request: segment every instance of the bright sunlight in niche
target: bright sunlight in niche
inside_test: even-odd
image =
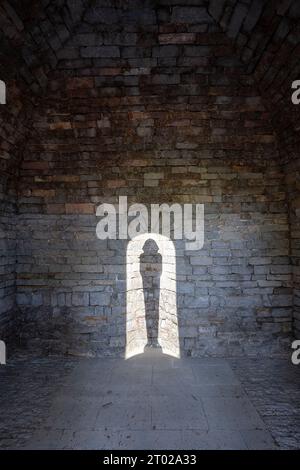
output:
[[[129,358],[135,355],[143,353],[146,347],[160,347],[163,353],[176,357],[180,357],[178,330],[176,291],[176,253],[174,244],[168,237],[155,233],[145,233],[137,236],[128,243],[126,257],[126,272],[127,278],[126,301],[126,350],[125,357]],[[151,268],[151,258],[154,266],[153,272],[148,273]],[[158,298],[156,303],[155,293],[158,289]],[[153,245],[149,253],[150,240]],[[157,308],[157,321],[155,318]]]

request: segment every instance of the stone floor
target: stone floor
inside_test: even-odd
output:
[[[119,359],[85,359],[16,357],[0,368],[0,449],[162,449],[300,449],[300,367],[293,366],[288,359],[216,359],[210,358],[177,360],[152,351],[126,361]]]

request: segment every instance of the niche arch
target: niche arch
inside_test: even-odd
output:
[[[126,258],[126,344],[125,359],[129,358],[135,355],[143,353],[147,342],[146,317],[142,277],[140,271],[140,256],[143,252],[143,247],[146,241],[150,239],[155,241],[162,257],[162,269],[160,281],[159,308],[159,317],[158,340],[163,352],[164,353],[176,357],[180,357],[177,305],[176,286],[176,250],[174,244],[168,237],[155,233],[144,233],[131,239],[127,245]]]

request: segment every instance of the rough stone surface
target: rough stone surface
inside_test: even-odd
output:
[[[52,358],[38,359],[27,357],[11,359],[7,365],[0,368],[1,417],[0,432],[0,449],[9,449],[299,449],[300,443],[299,426],[300,410],[298,369],[287,360],[277,359],[220,359],[208,358],[179,360],[148,351],[147,355],[139,356],[127,361],[116,359],[72,359]]]
[[[26,113],[21,98],[21,92],[14,81],[6,82],[6,92],[8,97],[13,100],[13,105],[8,108],[6,105],[1,105],[0,124],[0,237],[0,336],[2,340],[7,340],[11,339],[16,330],[15,326],[16,310],[16,287],[15,283],[16,273],[16,237],[17,183],[18,162],[20,161],[20,149],[23,143],[25,135],[25,129]]]
[[[234,372],[238,377],[248,397],[271,433],[277,444],[282,449],[299,449],[300,445],[299,413],[300,407],[300,398],[299,379],[300,381],[299,367],[293,365],[285,360],[279,359],[274,360],[268,359],[261,361],[253,359],[245,358],[245,360],[240,360],[230,359],[229,362]]]
[[[289,199],[290,228],[291,246],[291,257],[293,273],[294,301],[294,327],[293,329],[297,338],[300,338],[300,200],[299,189],[300,167],[300,158],[289,161],[285,166],[286,178],[286,183]],[[294,142],[295,149],[298,143]]]
[[[185,252],[180,243],[176,243],[177,295],[178,326],[182,353],[190,355],[256,354],[273,355],[290,346],[293,317],[296,334],[299,335],[299,296],[298,201],[297,167],[299,107],[291,104],[291,81],[298,79],[299,9],[297,0],[287,2],[191,0],[129,1],[122,5],[113,1],[78,1],[28,2],[5,1],[0,7],[1,58],[8,89],[8,104],[1,107],[1,135],[0,294],[0,337],[8,338],[16,328],[23,345],[44,352],[78,353],[92,355],[123,354],[126,342],[126,243],[101,242],[95,238],[96,206],[102,202],[117,202],[118,195],[128,195],[130,203],[173,202],[205,204],[205,244],[201,254]]]
[[[219,52],[226,38],[207,24],[208,32],[202,32],[201,46],[178,48],[161,45],[158,54],[156,36],[149,33],[146,41],[137,41],[139,27],[125,15],[122,19],[123,30],[129,28],[134,35],[126,39],[135,54],[123,57],[120,36],[112,33],[110,25],[100,22],[96,32],[106,38],[105,46],[87,46],[90,54],[77,61],[82,47],[78,38],[72,45],[72,56],[59,61],[56,72],[49,75],[49,93],[32,120],[33,134],[29,139],[20,174],[19,198],[18,293],[22,341],[27,346],[37,345],[40,338],[41,348],[64,352],[76,351],[94,355],[123,354],[129,315],[125,289],[119,289],[119,282],[126,280],[126,244],[122,242],[100,241],[95,236],[97,205],[103,202],[117,202],[120,195],[128,195],[128,203],[203,203],[205,207],[205,244],[201,252],[186,252],[182,243],[176,241],[177,302],[180,348],[187,355],[258,354],[274,355],[281,352],[285,343],[290,344],[292,301],[292,274],[289,265],[289,231],[283,175],[277,160],[276,138],[258,92],[229,46]],[[189,22],[188,9],[175,9],[176,22]],[[35,306],[32,299],[38,292],[42,297],[42,305]],[[156,26],[156,19],[151,17],[144,27]],[[73,299],[76,292],[80,293],[83,305]],[[193,293],[183,291],[186,285],[193,285]],[[70,68],[76,71],[75,76],[69,77]],[[99,51],[107,51],[108,55],[99,56]],[[135,304],[140,308],[137,291]],[[209,52],[202,47],[209,42]],[[94,68],[88,62],[93,57]]]

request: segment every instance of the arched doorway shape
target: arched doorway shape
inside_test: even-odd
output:
[[[0,81],[0,104],[6,104],[6,87],[5,83],[1,80]]]
[[[126,257],[126,273],[127,277],[126,296],[126,348],[125,357],[128,358],[144,352],[144,348],[147,343],[147,338],[144,295],[142,277],[140,271],[140,257],[146,240],[151,239],[155,241],[162,257],[162,270],[160,282],[159,307],[159,320],[158,339],[164,353],[176,357],[180,357],[179,338],[177,310],[176,285],[176,252],[174,244],[170,239],[162,235],[155,233],[145,233],[137,236],[128,243]]]

